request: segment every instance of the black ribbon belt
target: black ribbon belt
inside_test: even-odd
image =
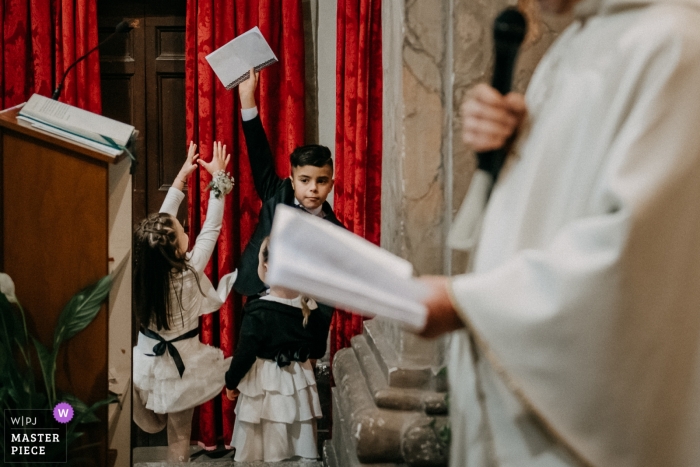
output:
[[[290,365],[292,361],[304,362],[309,359],[310,353],[310,349],[307,347],[301,347],[294,351],[287,349],[279,351],[274,360],[280,368]]]
[[[198,336],[199,331],[198,327],[169,341],[167,341],[157,333],[147,328],[141,327],[140,332],[148,337],[159,341],[160,342],[153,347],[153,355],[149,354],[145,354],[148,356],[162,356],[167,349],[174,361],[181,378],[185,370],[185,366],[176,347],[172,343]]]

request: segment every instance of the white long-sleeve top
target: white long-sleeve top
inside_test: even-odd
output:
[[[449,368],[453,466],[555,466],[584,464],[621,467],[658,466],[700,466],[700,90],[700,0],[586,0],[579,5],[577,21],[561,35],[538,66],[526,95],[530,119],[490,198],[471,272],[452,279],[452,299],[477,344],[475,360],[466,330],[453,333]]]
[[[216,311],[222,306],[231,290],[237,274],[235,271],[222,277],[216,290],[208,277],[204,274],[204,270],[215,248],[221,228],[224,209],[224,203],[223,198],[216,198],[212,192],[209,199],[206,218],[193,247],[186,256],[188,262],[196,272],[196,276],[189,269],[171,283],[170,302],[170,309],[173,316],[170,330],[157,330],[153,324],[150,328],[159,333],[164,339],[169,340],[197,327],[199,316]],[[159,212],[167,213],[175,217],[180,204],[186,195],[172,186],[168,192]],[[196,285],[199,278],[199,287]]]

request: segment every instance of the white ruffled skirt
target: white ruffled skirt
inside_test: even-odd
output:
[[[293,362],[288,366],[281,368],[273,361],[258,358],[237,387],[240,392],[235,410],[236,416],[231,444],[236,450],[234,461],[255,461],[276,462],[296,456],[314,459],[318,456],[316,437],[316,419],[322,416],[313,368],[310,362]]]
[[[221,349],[200,342],[198,336],[174,343],[186,368],[181,378],[174,361],[167,350],[162,356],[148,356],[158,341],[139,333],[137,345],[133,348],[133,381],[135,388],[139,391],[146,408],[160,414],[177,412],[195,407],[211,399],[221,393],[225,384],[225,374],[230,364],[231,358],[225,358]]]

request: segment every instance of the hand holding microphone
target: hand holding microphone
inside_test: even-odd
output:
[[[508,142],[524,119],[526,112],[524,97],[517,93],[510,93],[513,71],[519,47],[525,37],[526,23],[522,14],[514,8],[507,8],[494,21],[495,64],[492,85],[480,84],[473,88],[461,108],[463,130],[462,135],[464,142],[477,152],[478,166],[472,177],[466,197],[454,220],[447,240],[450,248],[467,251],[474,247],[478,238],[484,210],[506,156]]]
[[[462,139],[470,148],[478,152],[492,151],[503,147],[518,127],[526,114],[525,100],[522,94],[512,92],[505,95],[500,94],[496,89],[482,82],[470,90],[467,96],[467,100],[461,105],[462,127]]]
[[[495,182],[505,158],[504,146],[527,114],[523,95],[510,92],[515,62],[519,48],[525,36],[526,24],[524,17],[517,9],[508,8],[497,17],[494,24],[495,65],[491,86],[481,84],[472,89],[461,109],[463,120],[463,140],[472,148],[477,151],[479,169],[489,173]]]

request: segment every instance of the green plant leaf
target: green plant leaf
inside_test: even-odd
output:
[[[26,344],[25,339],[25,334],[21,318],[16,307],[9,302],[4,294],[0,293],[0,328],[2,347],[11,353],[11,344],[14,340],[18,345],[22,345]]]
[[[102,278],[94,284],[85,288],[72,297],[61,313],[54,334],[53,347],[55,351],[61,343],[71,338],[90,324],[93,320],[99,311],[102,303],[108,295],[112,285],[112,277],[108,275]]]
[[[73,420],[68,424],[67,437],[74,433],[76,427],[82,423],[85,423],[85,419],[94,416],[94,412],[100,407],[108,404],[117,400],[116,396],[110,396],[105,399],[103,399],[93,404],[84,412],[75,416]]]
[[[56,359],[56,355],[54,352],[50,352],[45,346],[34,337],[32,337],[37,352],[49,402],[51,405],[54,401],[55,387],[54,374]]]
[[[100,421],[95,414],[94,416],[94,411],[89,413],[90,408],[81,400],[76,396],[72,394],[65,393],[60,396],[60,400],[67,402],[72,406],[75,412],[75,417],[81,417],[82,423],[90,423]]]

